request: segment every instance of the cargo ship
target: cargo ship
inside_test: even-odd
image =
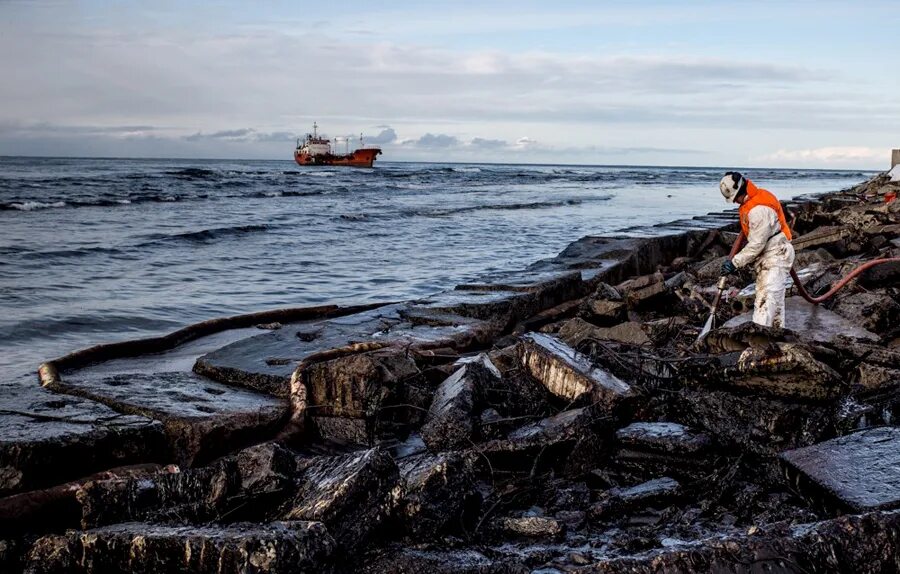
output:
[[[377,155],[383,153],[379,147],[364,147],[362,143],[362,135],[360,135],[360,147],[352,152],[341,154],[332,153],[331,140],[317,136],[317,123],[313,123],[313,134],[307,134],[305,140],[297,140],[297,146],[294,152],[294,160],[301,166],[311,165],[334,166],[372,167]]]

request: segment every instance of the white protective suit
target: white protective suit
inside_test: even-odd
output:
[[[775,210],[765,205],[757,205],[751,209],[747,215],[749,226],[748,244],[731,260],[737,268],[745,267],[755,260],[756,282],[755,305],[752,319],[756,324],[785,328],[785,284],[795,258],[793,246],[783,233]]]

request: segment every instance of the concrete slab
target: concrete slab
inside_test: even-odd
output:
[[[801,475],[814,491],[855,512],[900,508],[900,427],[883,427],[863,431],[806,447],[782,453],[781,457],[795,477]],[[809,492],[805,485],[800,488]]]
[[[572,401],[587,397],[596,405],[610,411],[635,394],[630,386],[610,373],[595,367],[586,356],[576,351],[558,339],[550,336],[538,333],[529,333],[522,337],[519,355],[522,364],[529,373],[556,396]]]
[[[3,385],[0,389],[0,496],[48,486],[75,479],[112,467],[145,462],[169,462],[169,456],[162,424],[147,417],[119,413],[102,404],[76,397],[55,394],[37,386]]]
[[[798,297],[788,297],[785,302],[786,328],[791,330],[810,340],[827,343],[832,341],[839,336],[845,336],[877,341],[877,335],[860,327],[852,322],[831,311],[820,306],[813,305]],[[729,320],[722,326],[727,328],[734,327],[752,320],[752,313],[745,313]]]
[[[70,375],[54,384],[54,391],[87,398],[103,403],[120,412],[156,419],[163,423],[175,459],[181,464],[189,465],[211,459],[252,440],[262,440],[277,430],[287,414],[287,404],[283,400],[242,389],[223,385],[189,372],[172,372],[149,374],[120,374],[98,378]]]
[[[484,320],[495,320],[509,318],[514,321],[531,315],[540,310],[536,294],[527,291],[505,290],[452,290],[438,293],[413,302],[413,306],[435,311],[457,314],[462,316]]]
[[[420,432],[423,440],[432,452],[467,449],[472,445],[476,436],[476,423],[477,417],[476,406],[480,401],[481,390],[494,375],[481,362],[472,361],[458,368],[456,372],[441,383],[435,393],[427,414],[425,422]]]
[[[266,524],[235,524],[227,526],[165,526],[143,523],[127,523],[86,531],[71,531],[63,535],[48,536],[37,540],[28,556],[26,571],[33,574],[67,573],[76,574],[112,574],[116,573],[151,574],[162,572],[190,572],[198,574],[218,574],[224,572],[245,572],[262,573],[324,571],[336,545],[324,526],[317,522],[292,521]]]
[[[486,343],[496,333],[481,322],[473,322],[444,324],[440,321],[430,322],[419,317],[414,320],[406,320],[401,314],[412,308],[407,304],[397,304],[315,323],[284,327],[278,330],[235,342],[198,358],[194,366],[194,371],[226,384],[242,386],[281,397],[289,396],[291,375],[299,362],[317,353],[350,345],[355,343],[380,342],[396,343],[400,346],[427,347],[446,347],[461,350]]]
[[[299,490],[292,500],[285,504],[279,512],[279,517],[289,520],[313,520],[323,522],[341,547],[350,552],[361,548],[388,517],[391,505],[391,493],[398,483],[399,477],[397,466],[389,455],[379,449],[371,449],[341,456],[319,457],[310,461],[303,471]]]
[[[474,461],[472,453],[443,453],[438,455],[424,454],[408,457],[398,462],[401,481],[393,493],[395,508],[392,514],[399,520],[404,531],[417,538],[437,535],[446,526],[459,520],[467,505],[477,501],[475,490]]]

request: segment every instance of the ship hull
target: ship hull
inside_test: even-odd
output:
[[[342,155],[327,154],[311,155],[295,149],[294,156],[296,163],[301,166],[312,165],[337,166],[364,167],[372,168],[377,155],[382,153],[380,149],[376,148],[364,148],[356,150],[350,154]]]

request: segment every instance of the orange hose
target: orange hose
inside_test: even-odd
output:
[[[894,262],[900,262],[900,258],[883,258],[867,262],[861,265],[842,278],[826,293],[818,297],[813,297],[803,286],[795,269],[792,267],[790,273],[799,294],[807,301],[812,304],[817,305],[829,299],[856,277],[864,271],[880,264]],[[745,238],[741,231],[732,247],[729,258],[733,258],[737,253]]]

